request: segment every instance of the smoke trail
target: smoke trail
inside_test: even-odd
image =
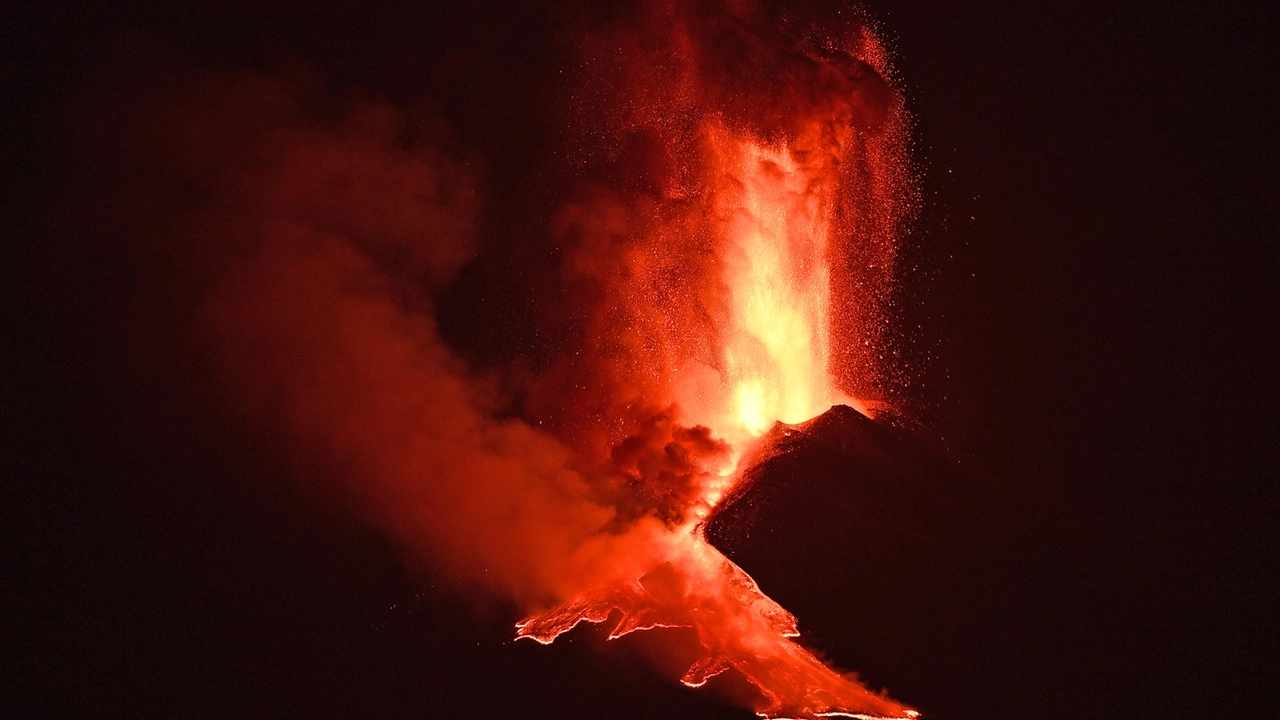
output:
[[[390,531],[415,558],[530,607],[567,598],[626,542],[614,506],[601,500],[562,443],[510,415],[498,383],[469,371],[436,329],[432,293],[449,282],[475,251],[479,195],[476,171],[445,150],[432,131],[386,103],[328,98],[313,75],[176,72],[164,77],[108,83],[95,109],[97,142],[125,178],[156,177],[154,188],[121,186],[117,192],[126,215],[140,217],[135,242],[145,251],[181,258],[181,274],[204,286],[170,291],[176,296],[200,292],[197,331],[236,407],[269,436],[282,439],[317,490]]]

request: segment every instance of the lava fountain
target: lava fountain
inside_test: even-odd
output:
[[[877,366],[866,351],[840,354],[844,361],[833,367],[833,345],[879,345],[877,315],[908,183],[902,157],[904,123],[900,100],[888,85],[883,49],[864,23],[848,23],[833,34],[753,8],[718,11],[660,2],[627,25],[598,29],[587,47],[582,97],[607,129],[584,163],[612,167],[565,214],[563,225],[571,245],[570,270],[593,281],[601,301],[585,321],[586,350],[564,375],[591,378],[590,387],[609,389],[605,403],[571,402],[594,411],[574,419],[572,410],[549,414],[567,443],[608,458],[606,465],[652,501],[640,521],[590,585],[574,596],[517,624],[518,637],[549,643],[581,622],[601,623],[620,615],[609,638],[657,626],[694,629],[706,653],[681,678],[693,688],[732,667],[760,691],[754,710],[763,717],[914,717],[915,711],[830,668],[795,642],[798,622],[705,539],[700,527],[734,483],[760,437],[777,423],[800,423],[842,402],[863,409],[850,395],[875,390]],[[674,487],[655,456],[683,458],[683,486]],[[691,452],[680,432],[695,433],[717,451]],[[669,428],[656,442],[640,428],[651,427],[656,417]],[[603,415],[614,420],[613,430],[584,431]]]

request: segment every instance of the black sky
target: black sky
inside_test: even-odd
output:
[[[659,679],[630,646],[605,646],[588,631],[552,648],[509,642],[510,607],[457,594],[427,570],[406,568],[400,552],[376,532],[295,491],[281,448],[223,412],[187,330],[195,298],[184,295],[180,254],[155,253],[111,221],[112,175],[94,164],[78,130],[80,104],[110,67],[138,67],[139,58],[217,69],[307,66],[336,88],[434,108],[484,171],[484,249],[441,302],[442,333],[476,366],[548,351],[528,307],[554,257],[543,235],[553,203],[557,83],[573,18],[604,11],[579,5],[244,2],[183,7],[159,3],[10,5],[0,12],[3,96],[3,472],[8,479],[0,710],[7,716],[741,717],[743,713]],[[1020,675],[986,680],[1029,699],[1056,674],[1088,682],[1037,717],[1268,717],[1276,710],[1278,633],[1280,278],[1276,11],[1264,3],[919,3],[867,2],[888,40],[912,116],[925,206],[904,246],[899,309],[913,410],[954,455],[1041,517],[1060,539],[1064,574],[1095,593],[1068,593],[1044,615],[1062,644]]]

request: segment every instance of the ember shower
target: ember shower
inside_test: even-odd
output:
[[[406,119],[386,104],[356,103],[341,121],[309,119],[287,87],[259,77],[212,80],[201,86],[205,109],[178,121],[207,131],[169,160],[200,176],[215,200],[196,222],[195,238],[241,237],[243,247],[206,304],[203,322],[217,348],[226,379],[249,414],[288,441],[305,469],[341,478],[348,499],[422,558],[507,596],[528,612],[516,634],[548,644],[581,621],[600,623],[621,615],[610,636],[656,627],[690,627],[706,650],[682,678],[693,687],[724,671],[738,672],[759,691],[747,701],[763,717],[912,716],[915,712],[827,666],[795,642],[796,620],[702,537],[700,528],[775,422],[800,423],[841,402],[867,411],[885,386],[884,316],[899,226],[910,199],[904,114],[881,45],[861,18],[777,14],[748,3],[652,2],[624,17],[582,29],[564,114],[565,158],[580,181],[563,197],[549,232],[563,252],[559,293],[541,310],[565,331],[562,354],[522,388],[514,414],[497,381],[466,367],[436,331],[430,296],[453,278],[474,252],[479,182],[464,164],[425,139],[406,142]]]

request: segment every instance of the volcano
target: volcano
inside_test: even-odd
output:
[[[955,709],[991,676],[1017,676],[1035,650],[1037,633],[1009,620],[1033,615],[1050,566],[1043,540],[1047,533],[1017,501],[950,459],[924,434],[893,415],[872,419],[847,406],[837,405],[814,419],[797,425],[776,424],[747,463],[740,482],[707,520],[703,529],[706,539],[757,581],[762,592],[797,615],[802,643],[816,648],[837,666],[858,668],[868,687],[888,687],[916,701],[926,715],[938,708]]]
[[[5,219],[4,477],[9,480],[0,716],[33,717],[807,718],[1110,718],[1278,717],[1280,451],[1274,141],[1274,17],[1261,6],[851,4],[829,0],[634,0],[618,3],[207,3],[187,11],[147,0],[76,7],[28,2],[6,17]]]

